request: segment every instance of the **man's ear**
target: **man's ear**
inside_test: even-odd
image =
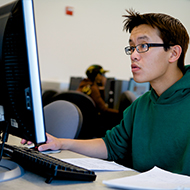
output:
[[[179,58],[181,54],[182,50],[181,46],[179,45],[174,45],[176,46],[172,46],[171,49],[171,56],[170,54],[169,62],[172,62],[170,63],[177,61]]]

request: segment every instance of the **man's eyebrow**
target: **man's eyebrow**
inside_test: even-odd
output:
[[[137,42],[139,40],[149,40],[148,36],[144,35],[145,36],[140,36],[137,38]],[[131,39],[129,39],[129,43],[132,42],[134,41]]]
[[[141,36],[136,39],[138,40],[148,40],[150,38],[147,36]]]

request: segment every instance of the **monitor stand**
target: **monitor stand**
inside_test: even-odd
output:
[[[3,153],[5,141],[6,143],[8,139],[8,130],[9,124],[5,122],[0,124],[3,125],[4,125],[4,130],[3,134],[0,139],[1,139],[2,143],[0,145],[0,182],[11,180],[22,176],[24,173],[24,172],[23,168],[16,163],[12,161],[7,158],[3,158]]]
[[[11,180],[15,179],[22,176],[24,173],[24,172],[23,168],[16,163],[12,161],[2,158],[0,162],[0,182]]]

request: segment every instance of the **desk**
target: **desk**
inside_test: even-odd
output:
[[[45,178],[42,177],[33,173],[26,171],[22,177],[12,180],[0,183],[0,189],[3,190],[45,190],[43,189],[52,190],[82,190],[99,190],[103,189],[107,190],[111,188],[106,187],[102,182],[104,180],[123,177],[127,176],[134,175],[137,173],[133,171],[108,172],[96,172],[97,177],[95,181],[93,182],[70,181],[64,180],[53,180],[50,184],[46,184],[45,182]],[[52,154],[51,155],[51,156],[55,156],[57,158],[81,158],[86,156],[82,155],[70,151],[64,150],[60,152],[62,153]],[[8,143],[11,144],[18,144],[20,141],[20,139],[11,136],[9,139]]]

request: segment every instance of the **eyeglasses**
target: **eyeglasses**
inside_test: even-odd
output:
[[[125,52],[127,55],[131,55],[134,51],[136,49],[138,53],[143,53],[148,51],[149,49],[149,47],[164,47],[165,49],[170,48],[168,47],[173,45],[162,44],[156,43],[145,43],[143,44],[139,44],[136,46],[129,46],[125,47]]]

